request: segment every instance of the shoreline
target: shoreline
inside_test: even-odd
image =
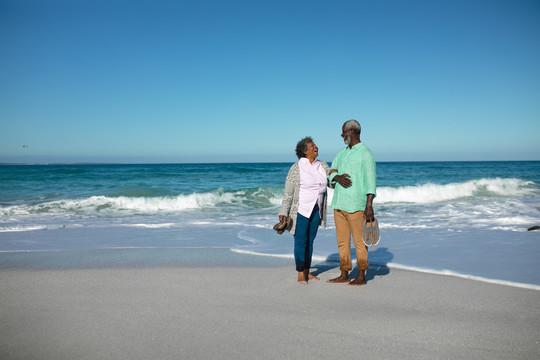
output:
[[[134,247],[120,248],[51,250],[26,250],[0,251],[0,270],[66,270],[89,269],[124,268],[194,267],[268,267],[293,266],[294,259],[292,255],[270,255],[234,249],[227,247],[199,248],[183,248],[173,247],[169,248]],[[404,265],[397,263],[380,263],[370,261],[371,268],[388,268],[388,272],[392,270],[402,270],[433,275],[453,277],[490,284],[540,291],[540,285],[490,278],[462,273],[451,270],[440,270]],[[327,269],[339,269],[339,260],[328,260],[314,256],[314,270],[317,266]],[[357,260],[353,259],[353,268]]]
[[[308,286],[298,286],[293,265],[272,261],[262,265],[238,264],[235,258],[226,265],[210,266],[182,265],[39,269],[0,269],[0,358],[5,359],[149,359],[221,359],[225,358],[254,359],[363,356],[390,359],[503,359],[536,358],[540,356],[540,293],[534,290],[515,288],[444,276],[387,268],[369,268],[367,286],[355,287],[324,282],[339,273],[339,267],[316,269],[321,281],[311,281]]]

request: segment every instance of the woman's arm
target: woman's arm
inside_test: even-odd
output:
[[[294,192],[296,184],[295,178],[299,175],[298,170],[298,166],[296,162],[290,169],[287,176],[285,185],[283,201],[282,202],[282,206],[279,213],[279,217],[280,221],[285,217],[289,216],[289,212],[291,207],[294,195]]]

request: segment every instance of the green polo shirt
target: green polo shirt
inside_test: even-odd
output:
[[[367,194],[372,194],[376,197],[376,166],[371,151],[361,142],[350,148],[347,146],[338,153],[332,162],[331,169],[335,169],[339,171],[330,175],[329,178],[330,182],[335,184],[335,186],[331,208],[341,210],[351,213],[365,210],[367,199]],[[345,188],[335,181],[333,177],[344,174],[349,174],[352,184],[349,188]]]

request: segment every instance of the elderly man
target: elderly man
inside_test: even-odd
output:
[[[376,195],[376,166],[371,152],[360,140],[361,126],[356,120],[349,120],[343,124],[341,136],[347,146],[338,153],[332,162],[328,178],[331,184],[335,184],[335,189],[331,206],[334,210],[334,214],[340,263],[341,276],[327,281],[331,283],[342,283],[349,282],[349,285],[366,285],[365,272],[369,266],[367,248],[362,239],[364,219],[374,221],[374,213],[372,205],[373,200]],[[350,238],[352,234],[355,247],[359,274],[354,280],[350,281],[348,274],[352,270]]]

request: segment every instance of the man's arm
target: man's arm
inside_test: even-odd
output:
[[[374,195],[375,194],[367,194],[367,198],[366,207],[364,211],[364,216],[367,221],[374,221],[374,212],[372,204],[373,203]]]

